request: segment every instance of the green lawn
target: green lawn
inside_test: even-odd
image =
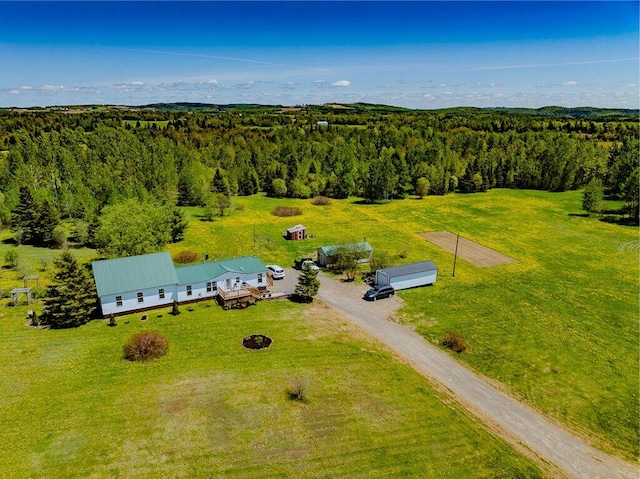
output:
[[[401,292],[408,305],[401,313],[402,319],[431,341],[440,341],[448,330],[462,334],[472,346],[468,353],[456,357],[478,371],[505,384],[513,394],[592,439],[597,446],[630,459],[638,456],[639,379],[638,370],[639,347],[638,228],[600,222],[596,217],[581,217],[581,192],[553,193],[517,190],[494,190],[480,194],[408,199],[381,205],[360,204],[356,199],[332,200],[329,206],[313,206],[309,200],[272,199],[260,196],[234,198],[240,209],[212,222],[192,221],[184,243],[169,247],[173,252],[187,247],[216,258],[255,252],[265,261],[289,266],[294,258],[313,254],[318,246],[367,240],[375,250],[391,253],[396,264],[431,259],[441,268],[436,286]],[[455,278],[451,277],[454,256],[418,236],[420,232],[449,230],[517,259],[518,263],[483,270],[459,259]],[[281,236],[285,228],[302,222],[316,238],[303,241],[284,241]],[[279,205],[300,206],[304,215],[287,218],[274,217],[270,211]],[[253,234],[272,237],[276,249],[254,248]],[[195,220],[199,210],[191,209]]]
[[[23,324],[26,307],[19,306],[0,322],[0,437],[0,468],[3,477],[241,477],[452,477],[542,477],[542,471],[510,447],[494,437],[429,386],[427,380],[399,362],[321,305],[304,306],[286,302],[262,303],[244,311],[224,311],[210,302],[182,308],[182,314],[174,318],[165,311],[150,312],[144,323],[138,315],[118,318],[117,327],[107,327],[108,320],[97,320],[76,330],[32,330]],[[168,356],[146,364],[130,363],[122,359],[122,346],[132,333],[143,330],[160,331],[171,340]],[[286,389],[293,378],[301,378],[310,384],[307,404],[288,400]],[[267,334],[275,341],[268,350],[253,351],[242,348],[241,338],[254,333]]]
[[[313,206],[310,200],[271,199],[260,195],[236,198],[230,215],[211,222],[200,220],[201,208],[186,208],[190,221],[184,242],[166,247],[173,253],[189,248],[212,259],[256,253],[264,262],[290,266],[294,258],[313,254],[318,246],[366,240],[377,250],[391,253],[396,264],[431,259],[440,267],[438,282],[434,286],[400,292],[407,305],[398,316],[432,342],[440,341],[448,330],[458,332],[468,340],[471,350],[455,357],[481,373],[504,384],[511,393],[589,438],[597,446],[631,460],[638,457],[639,378],[638,229],[606,223],[580,216],[581,192],[554,193],[514,190],[495,190],[482,194],[408,199],[381,205],[361,205],[356,199],[332,200],[329,206]],[[42,381],[40,357],[56,357],[56,348],[38,338],[86,338],[78,343],[95,341],[94,349],[81,354],[91,364],[120,364],[118,357],[125,336],[112,343],[107,339],[134,325],[103,329],[101,323],[91,324],[73,332],[23,331],[24,308],[5,307],[0,307],[0,324],[14,324],[6,333],[2,343],[32,344],[37,357],[25,352],[29,367],[12,386]],[[420,232],[449,230],[517,259],[520,263],[481,270],[459,259],[455,278],[451,277],[453,256],[418,236]],[[285,241],[281,236],[285,228],[302,222],[316,238],[303,241]],[[39,257],[53,257],[57,252],[21,246],[17,249],[37,271]],[[143,370],[129,365],[127,371],[145,371],[134,378],[142,383],[156,380],[170,390],[173,382],[147,373],[161,367],[154,364]],[[273,208],[280,205],[301,207],[303,215],[283,219],[269,214]],[[246,393],[243,378],[237,384],[225,377],[218,381],[226,386],[224,398]],[[318,345],[328,357],[343,356],[343,338]],[[12,377],[16,353],[12,348],[5,348],[2,377]],[[20,274],[5,270],[0,273],[0,289],[20,285]],[[207,334],[237,342],[239,337],[228,338],[221,319]],[[274,249],[254,245],[254,235],[273,238]],[[192,353],[196,362],[210,353],[194,340]],[[387,376],[373,376],[370,387],[388,389]],[[199,369],[191,365],[170,363],[170,357],[161,361],[162,368]],[[301,368],[317,374],[315,354]],[[9,410],[10,418],[30,409],[17,399],[20,409]],[[371,357],[371,371],[362,374],[383,374]],[[341,430],[338,444],[355,440]],[[111,363],[100,357],[92,358],[97,351],[112,355]],[[207,371],[222,375],[215,359]],[[420,378],[407,372],[413,378],[406,384],[424,384]],[[0,243],[0,257],[13,246]],[[73,393],[78,399],[87,395],[87,388]],[[38,394],[50,397],[44,382]],[[336,454],[336,468],[347,459]],[[91,250],[80,250],[83,259],[89,259]],[[391,364],[386,356],[375,353],[378,360]],[[113,381],[129,383],[117,372]],[[113,396],[125,395],[125,388],[112,391]],[[285,383],[291,373],[288,369],[279,379]],[[4,441],[15,449],[21,441]],[[41,273],[45,283],[52,267]],[[177,321],[165,317],[168,329]],[[280,396],[284,385],[270,392]],[[292,317],[286,324],[301,327]],[[116,420],[122,426],[128,419],[119,416]],[[414,407],[414,399],[407,399],[407,407]],[[245,313],[227,312],[226,318]],[[216,379],[199,377],[205,384]],[[158,458],[148,451],[151,463]],[[252,328],[238,336],[259,331]],[[363,455],[362,462],[376,462]],[[101,421],[111,416],[103,411]],[[272,443],[263,437],[264,447]],[[292,462],[299,462],[294,450]]]

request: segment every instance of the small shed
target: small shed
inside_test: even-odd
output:
[[[301,240],[306,238],[306,229],[301,223],[292,227],[287,228],[283,236],[288,240]]]
[[[346,249],[350,252],[353,253],[356,259],[360,263],[365,263],[371,261],[373,249],[369,243],[365,241],[365,242],[327,246],[320,247],[317,251],[318,263],[319,266],[326,267],[336,262],[336,258],[340,249]]]
[[[425,261],[415,263],[376,270],[376,285],[391,285],[394,289],[399,290],[415,287],[429,285],[436,282],[438,268],[432,261]]]
[[[319,120],[321,121],[317,121],[316,124],[319,127],[328,127],[329,125],[328,121],[324,120]]]

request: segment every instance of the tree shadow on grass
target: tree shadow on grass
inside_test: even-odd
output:
[[[622,217],[618,216],[606,215],[601,218],[600,221],[607,223],[613,224],[617,224],[623,226],[629,226],[636,227],[640,225],[637,219],[630,217]]]

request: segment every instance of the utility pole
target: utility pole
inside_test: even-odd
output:
[[[456,265],[457,260],[458,248],[460,234],[458,233],[457,235],[455,252],[454,259],[453,268],[453,272],[452,276],[455,277]]]

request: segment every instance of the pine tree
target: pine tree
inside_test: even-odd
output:
[[[36,202],[29,188],[21,186],[19,194],[19,202],[12,212],[12,229],[20,234],[20,243],[31,244],[34,239],[33,227],[37,224],[38,214]]]
[[[302,271],[298,279],[298,283],[295,289],[295,295],[301,300],[305,302],[312,302],[319,289],[320,282],[317,278],[317,271],[313,270],[308,263],[303,266]]]
[[[48,288],[45,300],[44,313],[42,319],[42,323],[56,329],[76,327],[86,323],[90,320],[96,305],[96,295],[94,283],[86,268],[80,265],[69,251],[64,251],[54,262],[57,271],[54,277],[53,285]]]
[[[52,243],[53,239],[53,231],[60,222],[59,214],[50,202],[46,199],[41,202],[37,202],[33,196],[29,188],[21,187],[19,195],[19,203],[13,211],[12,226],[15,231],[20,233],[20,242],[25,244],[48,245]]]
[[[222,174],[220,168],[217,168],[214,176],[211,183],[211,192],[216,193],[221,193],[228,197],[231,195],[231,191],[227,177]]]
[[[43,245],[51,245],[53,242],[53,232],[60,222],[59,213],[49,201],[45,199],[37,207],[37,216],[35,224],[32,226],[33,238],[34,244]]]

